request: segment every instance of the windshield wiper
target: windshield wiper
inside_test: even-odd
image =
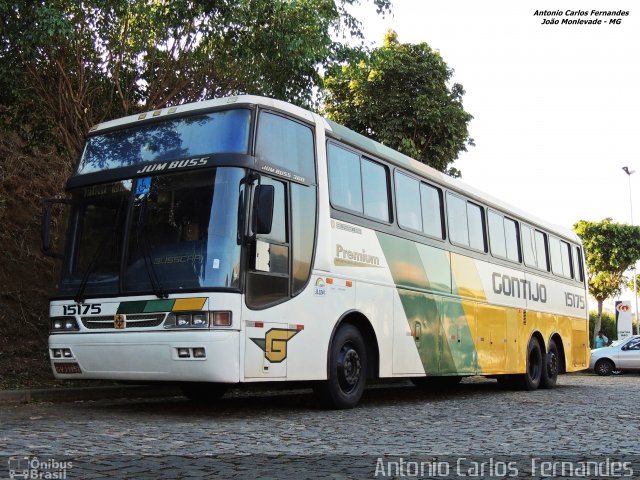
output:
[[[90,275],[100,263],[99,263],[106,246],[110,243],[114,246],[117,238],[117,225],[119,225],[124,203],[124,198],[121,198],[120,204],[116,213],[114,224],[113,234],[111,237],[105,236],[96,250],[84,274],[78,289],[74,297],[74,301],[77,303],[83,303],[85,299],[84,294]],[[111,242],[108,241],[110,238]]]
[[[145,231],[144,216],[146,205],[146,200],[144,200],[140,210],[136,234],[136,242],[138,250],[142,250],[142,253],[145,267],[154,295],[161,299],[164,298],[168,298],[168,294],[163,289],[160,281],[154,267],[150,252],[150,245]]]

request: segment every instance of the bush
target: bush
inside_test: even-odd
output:
[[[606,337],[608,337],[610,343],[611,342],[617,339],[617,329],[615,315],[603,311],[602,318],[601,329]],[[593,345],[593,326],[597,320],[597,312],[593,311],[589,315],[590,322],[589,335],[590,341],[590,345]]]

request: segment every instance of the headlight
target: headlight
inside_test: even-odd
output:
[[[191,314],[178,314],[176,318],[176,326],[181,327],[186,327],[190,326],[191,322]]]
[[[164,323],[164,328],[200,328],[219,327],[230,327],[232,324],[232,313],[229,311],[198,311],[196,312],[191,312],[169,313]]]
[[[78,331],[79,329],[78,324],[74,316],[65,316],[61,317],[51,317],[51,332],[59,332]]]
[[[164,328],[209,328],[209,323],[208,312],[197,311],[199,312],[190,312],[170,313],[167,318],[164,324]]]
[[[192,317],[191,322],[193,326],[198,327],[208,326],[208,316],[206,312],[202,312],[200,313],[196,313],[192,314]]]

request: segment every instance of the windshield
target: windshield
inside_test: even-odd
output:
[[[247,153],[251,120],[251,112],[247,109],[234,109],[154,123],[136,128],[130,128],[93,136],[88,139],[78,166],[77,174],[81,175],[98,171],[168,160],[182,159],[195,156],[219,153]]]
[[[630,340],[635,337],[624,337],[626,338],[616,340],[612,342],[609,346],[614,347],[618,346],[625,343],[626,342],[630,341]]]
[[[122,250],[122,245],[132,184],[131,179],[104,185],[89,187],[75,193],[72,200],[71,227],[72,232],[66,256],[67,266],[63,269],[65,280],[76,285],[74,291],[80,283],[87,283],[87,291],[117,291]]]
[[[244,170],[239,168],[220,168],[166,175],[151,176],[73,191],[72,221],[63,276],[59,293],[63,295],[114,295],[125,293],[160,291],[164,292],[200,288],[239,288],[240,245],[238,227],[238,219],[242,204]]]

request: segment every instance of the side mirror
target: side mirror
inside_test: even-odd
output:
[[[56,204],[67,204],[70,202],[64,198],[56,197],[43,199],[43,207],[41,223],[41,249],[44,255],[60,259],[62,258],[62,254],[58,252],[53,252],[51,249],[51,235],[50,230],[52,218],[52,206]]]
[[[259,185],[255,187],[253,202],[253,217],[254,215],[253,230],[253,234],[267,234],[271,233],[273,218],[274,207],[275,189],[273,185]]]

